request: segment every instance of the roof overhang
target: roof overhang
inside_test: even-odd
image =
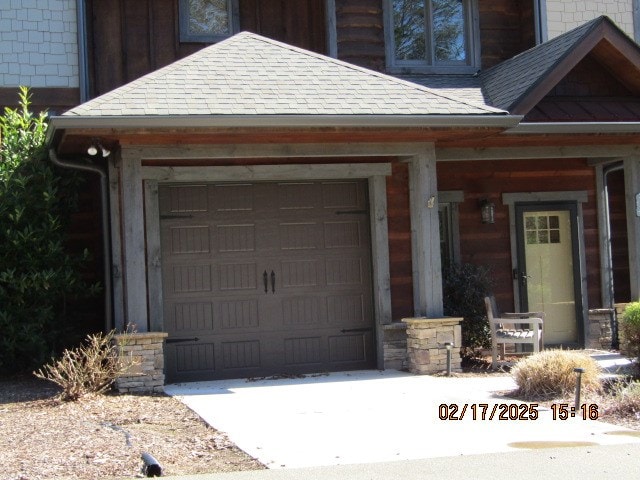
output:
[[[548,123],[521,123],[505,131],[504,134],[511,135],[551,135],[586,134],[621,134],[640,133],[640,122],[552,122]]]
[[[520,122],[523,116],[503,114],[505,115],[267,115],[245,116],[224,115],[204,116],[104,116],[100,117],[88,116],[55,116],[50,118],[50,131],[65,129],[135,129],[174,128],[178,129],[193,128],[301,128],[324,127],[386,128],[409,127],[451,128],[512,128]]]

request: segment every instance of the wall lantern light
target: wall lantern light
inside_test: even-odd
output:
[[[491,202],[486,199],[483,199],[480,204],[481,213],[481,217],[482,223],[487,224],[495,224],[495,204]]]

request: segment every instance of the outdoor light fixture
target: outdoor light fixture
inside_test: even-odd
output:
[[[451,376],[451,360],[453,343],[449,342],[445,342],[445,347],[447,351],[447,355],[446,374],[447,376]]]
[[[90,145],[87,150],[87,154],[91,156],[96,156],[99,151],[104,159],[110,155],[111,151],[105,147],[98,141],[95,138]]]
[[[482,223],[487,224],[495,224],[495,204],[491,202],[486,199],[483,199],[480,204],[481,213],[481,217]]]

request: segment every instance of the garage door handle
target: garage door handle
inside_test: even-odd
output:
[[[364,328],[360,328],[344,329],[340,330],[341,333],[356,333],[354,332],[362,333],[371,331],[374,329],[371,327],[362,327]]]
[[[169,338],[164,341],[168,344],[173,343],[192,342],[198,341],[200,339],[197,337],[193,338]]]
[[[268,293],[268,275],[266,269],[263,273],[264,292],[267,293]]]
[[[271,279],[272,293],[275,293],[275,274],[273,270],[271,272]]]

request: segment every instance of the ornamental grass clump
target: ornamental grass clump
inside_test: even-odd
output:
[[[534,354],[519,361],[512,370],[512,375],[518,387],[518,394],[527,399],[555,398],[567,395],[574,392],[576,387],[576,375],[574,368],[583,368],[582,381],[582,389],[586,391],[596,391],[600,389],[599,375],[601,370],[598,364],[587,354],[581,351],[555,350],[548,350]]]

